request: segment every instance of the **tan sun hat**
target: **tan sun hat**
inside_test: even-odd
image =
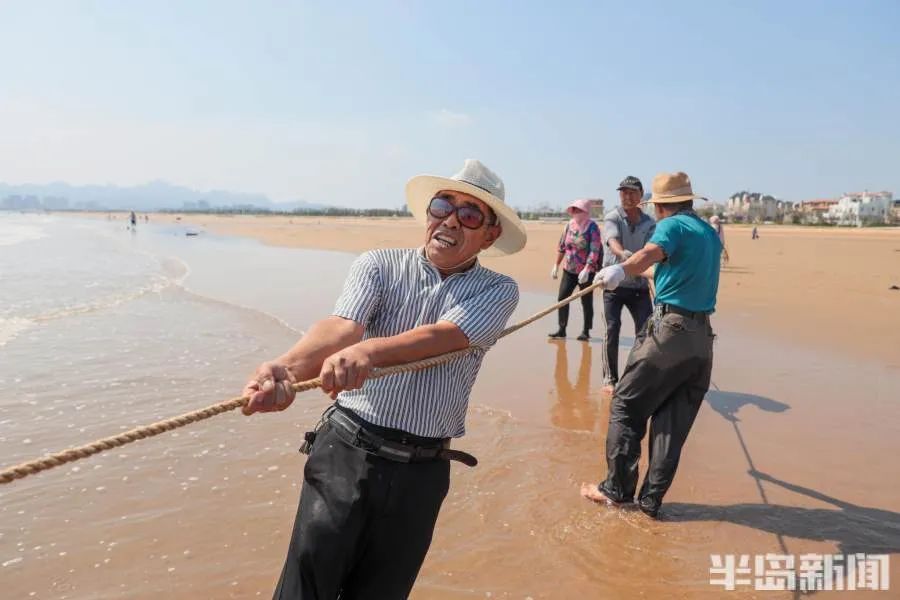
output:
[[[514,254],[522,249],[526,244],[527,236],[524,226],[515,211],[505,203],[505,187],[501,179],[479,161],[474,159],[467,159],[462,170],[449,178],[430,175],[419,175],[412,178],[406,183],[406,193],[407,203],[412,215],[422,222],[427,222],[427,209],[430,202],[437,193],[444,190],[461,192],[474,196],[489,206],[494,212],[502,229],[502,233],[489,249],[481,254],[498,256]]]
[[[666,203],[677,203],[695,199],[709,200],[707,198],[693,194],[691,183],[689,176],[683,172],[677,172],[675,173],[660,173],[655,176],[652,183],[652,193],[651,198],[646,202],[663,204]]]

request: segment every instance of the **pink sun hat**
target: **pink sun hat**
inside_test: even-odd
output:
[[[591,214],[591,206],[592,208],[591,200],[587,199],[579,199],[572,202],[566,209],[567,213],[570,209],[574,208],[582,211],[589,215]]]

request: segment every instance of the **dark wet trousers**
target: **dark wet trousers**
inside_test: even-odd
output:
[[[568,297],[572,294],[576,287],[583,290],[591,284],[590,279],[583,284],[578,284],[578,274],[569,273],[563,269],[560,281],[558,300],[562,300]],[[581,303],[584,315],[584,324],[583,331],[587,332],[592,328],[593,318],[593,291],[580,298]],[[565,330],[567,326],[569,318],[569,303],[558,310],[559,326],[561,330]]]
[[[604,383],[610,383],[614,385],[618,382],[618,356],[622,309],[627,306],[635,325],[635,332],[640,332],[653,310],[648,288],[629,288],[620,286],[614,290],[604,291],[602,295],[606,329],[603,352]]]
[[[609,498],[617,502],[633,502],[636,490],[641,443],[650,420],[649,465],[638,499],[639,507],[646,513],[655,517],[674,478],[684,444],[709,386],[713,360],[713,332],[706,315],[692,317],[670,312],[659,318],[651,318],[638,336],[612,400],[606,448],[608,471],[606,479],[598,487]]]
[[[288,555],[274,594],[275,599],[331,600],[401,600],[409,595],[430,544],[438,513],[449,488],[449,462],[445,460],[415,463],[394,462],[372,455],[339,439],[329,423],[319,430],[304,469],[304,481]],[[378,433],[387,438],[384,429]]]

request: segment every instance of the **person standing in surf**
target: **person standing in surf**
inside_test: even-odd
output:
[[[654,313],[638,335],[612,399],[606,443],[607,473],[601,484],[583,484],[581,494],[588,499],[613,504],[630,504],[635,501],[642,441],[650,421],[649,466],[637,499],[638,507],[647,515],[656,517],[676,472],[682,449],[709,386],[713,360],[713,333],[709,318],[715,308],[720,268],[721,243],[714,229],[693,211],[693,202],[696,198],[687,173],[660,173],[654,178],[650,202],[654,204],[657,221],[655,231],[645,246],[621,264],[604,267],[594,279],[612,291],[628,276],[638,276],[655,264],[654,278],[656,293]]]
[[[477,254],[488,249],[503,256],[520,251],[526,243],[526,230],[514,211],[506,204],[503,180],[476,160],[466,160],[463,170],[449,178],[423,175],[412,178],[405,187],[410,212],[425,224],[425,245],[416,249],[385,249],[366,252],[354,262],[332,315],[314,324],[289,352],[259,367],[242,392],[250,398],[244,413],[285,410],[295,398],[291,383],[320,376],[323,390],[335,399],[315,431],[307,434],[308,459],[292,539],[274,597],[279,599],[330,600],[341,598],[405,599],[409,594],[430,544],[438,513],[449,487],[450,459],[474,466],[473,456],[450,448],[450,439],[463,436],[469,396],[485,353],[492,347],[518,302],[518,287],[513,279],[482,267]],[[466,348],[473,350],[427,370],[369,379],[372,369],[418,360]]]

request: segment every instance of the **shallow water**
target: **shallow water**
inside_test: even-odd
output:
[[[900,484],[892,464],[900,449],[900,372],[884,365],[842,360],[825,350],[776,345],[719,314],[714,387],[698,417],[660,522],[650,521],[637,512],[600,508],[578,497],[579,484],[602,476],[608,400],[600,396],[600,343],[547,342],[553,316],[526,329],[490,351],[473,395],[467,436],[456,444],[480,457],[477,469],[453,465],[453,482],[413,598],[553,598],[722,597],[723,589],[709,585],[709,554],[900,552]],[[352,257],[344,254],[270,248],[254,242],[209,236],[185,237],[185,228],[141,225],[133,234],[118,223],[0,214],[0,360],[0,454],[7,465],[235,396],[256,364],[285,350],[306,326],[330,309]],[[0,577],[6,598],[268,597],[281,567],[295,511],[304,458],[295,451],[303,434],[329,402],[322,394],[306,393],[285,413],[248,418],[232,413],[0,487]],[[516,320],[553,301],[548,297],[524,292]],[[751,587],[727,595],[758,596]],[[891,572],[897,582],[899,559],[894,555]],[[748,475],[750,464],[765,475]]]

